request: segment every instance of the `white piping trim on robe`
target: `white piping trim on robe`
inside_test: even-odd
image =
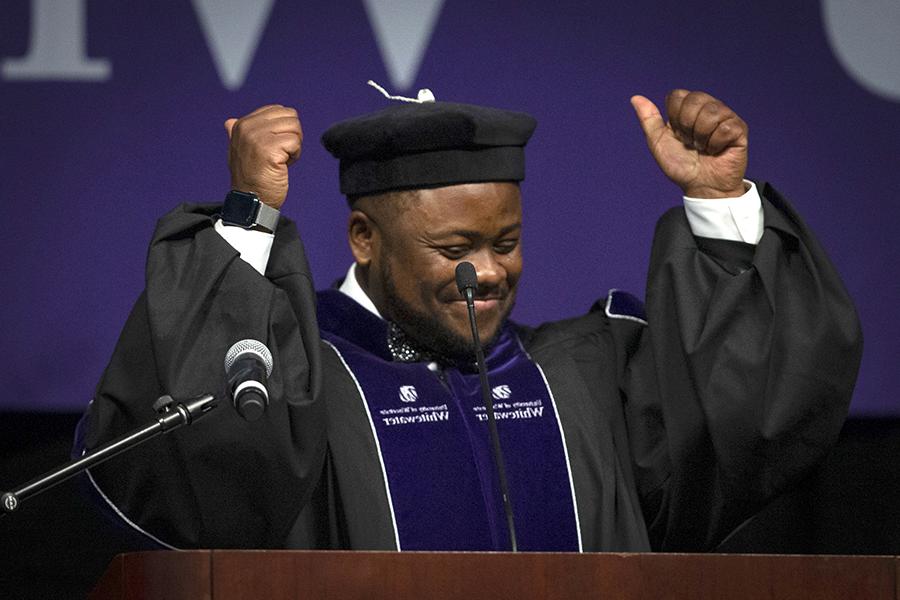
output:
[[[367,403],[365,394],[362,389],[355,375],[349,367],[339,350],[331,343],[326,340],[322,340],[333,349],[356,386],[367,415],[371,430],[374,439],[383,477],[384,485],[389,507],[396,546],[398,551],[401,549],[397,524],[392,498],[382,454],[379,439],[375,429],[373,419]]]
[[[140,533],[162,546],[171,550],[182,550],[161,540],[140,527],[126,516],[107,496],[100,488],[91,474],[90,470],[85,470],[86,473],[93,487],[110,508],[128,525]],[[85,453],[82,450],[82,455]]]
[[[575,493],[574,483],[565,434],[561,422],[558,407],[551,389],[541,366],[536,362],[532,361],[540,373],[550,397],[550,400],[553,406],[560,435],[563,447],[571,493],[578,540],[578,551],[583,553],[583,545],[577,499]]]
[[[640,323],[644,325],[648,325],[647,321],[638,317],[628,315],[616,314],[611,312],[611,305],[614,293],[621,290],[614,288],[609,290],[604,310],[606,316],[610,318],[628,320]]]

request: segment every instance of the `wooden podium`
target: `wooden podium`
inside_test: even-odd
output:
[[[189,600],[410,599],[490,598],[516,600],[602,598],[629,599],[816,599],[900,599],[900,558],[891,556],[812,556],[790,555],[488,553],[401,553],[391,552],[202,550],[178,552],[144,552],[116,556],[90,596],[91,600]]]

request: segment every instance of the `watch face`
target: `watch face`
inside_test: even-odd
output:
[[[240,192],[232,191],[227,195],[222,208],[221,218],[224,223],[235,225],[247,228],[254,226],[256,217],[259,209],[259,201],[254,195]]]

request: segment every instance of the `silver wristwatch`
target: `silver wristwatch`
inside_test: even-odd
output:
[[[270,233],[274,233],[281,212],[267,205],[261,201],[256,193],[231,190],[225,198],[220,216],[224,224],[241,227],[245,229],[259,229]]]

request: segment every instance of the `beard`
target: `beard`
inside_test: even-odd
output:
[[[419,351],[445,358],[456,363],[472,363],[475,355],[475,345],[471,335],[463,337],[457,334],[433,314],[418,310],[401,298],[397,292],[390,267],[386,266],[383,283],[388,315],[400,328]],[[489,340],[481,340],[486,354],[496,341],[515,303],[511,301],[502,314],[499,325]]]

